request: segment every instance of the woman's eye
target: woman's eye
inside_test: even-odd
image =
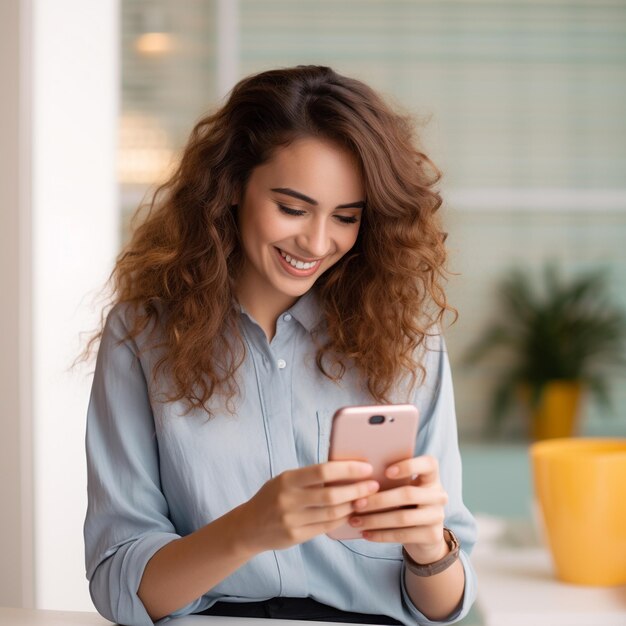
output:
[[[277,203],[279,210],[284,213],[291,216],[300,216],[305,215],[306,211],[291,208],[279,203]],[[348,216],[336,215],[335,218],[340,222],[344,224],[353,224],[358,222],[358,218],[355,216]]]
[[[304,214],[306,212],[305,211],[293,209],[281,204],[277,204],[277,205],[282,212],[288,215],[296,216],[300,216]]]
[[[358,222],[358,218],[354,216],[349,217],[347,216],[336,216],[339,221],[346,224],[353,224],[357,222]]]

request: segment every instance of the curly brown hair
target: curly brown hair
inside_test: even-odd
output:
[[[130,303],[136,313],[128,338],[134,338],[153,321],[162,328],[165,354],[157,363],[153,374],[166,365],[176,392],[166,400],[185,400],[190,408],[202,408],[211,416],[208,400],[218,391],[226,393],[227,405],[238,391],[234,376],[246,353],[240,333],[234,288],[243,258],[231,200],[245,188],[253,169],[269,160],[275,150],[300,138],[313,137],[334,141],[356,156],[364,181],[367,202],[355,247],[319,278],[316,286],[327,329],[326,341],[318,344],[316,364],[327,377],[338,382],[350,365],[356,367],[374,400],[387,403],[391,391],[402,376],[409,374],[412,386],[426,375],[416,354],[432,327],[441,322],[446,311],[457,312],[448,305],[443,285],[447,273],[445,239],[437,212],[443,200],[433,186],[442,177],[439,169],[415,146],[412,116],[395,112],[368,85],[322,66],[299,66],[268,71],[244,78],[233,89],[225,105],[196,123],[175,172],[135,214],[133,223],[143,219],[120,254],[107,283],[112,287],[111,305]],[[105,314],[103,309],[101,330],[90,340],[83,356],[89,357],[92,347],[102,336]]]

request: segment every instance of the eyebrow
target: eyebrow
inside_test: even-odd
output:
[[[303,201],[314,206],[320,205],[317,201],[297,191],[290,188],[272,188],[271,191],[290,196]],[[365,201],[359,201],[357,202],[344,204],[336,206],[335,209],[350,208],[358,208],[365,209]]]

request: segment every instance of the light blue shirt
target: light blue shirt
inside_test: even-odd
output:
[[[146,563],[164,545],[197,530],[253,497],[263,484],[283,471],[327,461],[331,420],[337,407],[374,402],[357,383],[356,372],[348,369],[339,385],[328,379],[315,367],[312,331],[322,320],[314,291],[308,292],[278,319],[275,337],[269,343],[263,330],[242,308],[240,320],[246,347],[246,359],[236,375],[240,388],[234,417],[216,405],[216,416],[208,422],[206,412],[194,409],[186,416],[183,402],[159,402],[159,393],[171,388],[161,374],[154,382],[151,373],[161,353],[157,350],[139,352],[146,344],[148,330],[133,340],[123,340],[132,324],[131,307],[117,304],[107,318],[97,360],[87,418],[88,507],[84,527],[86,572],[93,604],[104,617],[130,626],[149,626],[153,623],[137,594]],[[198,599],[172,613],[172,617],[203,611],[218,601],[259,601],[278,596],[308,597],[346,611],[388,615],[406,624],[433,624],[413,604],[405,588],[401,545],[358,540],[337,541],[322,535],[288,549],[260,553]],[[408,399],[420,411],[420,426],[414,455],[431,454],[439,460],[441,481],[448,494],[445,523],[459,538],[466,581],[462,607],[452,621],[465,617],[476,596],[476,579],[468,557],[476,538],[475,520],[463,504],[461,471],[451,373],[443,339],[438,335],[422,358],[428,377]],[[397,402],[407,401],[398,384]]]

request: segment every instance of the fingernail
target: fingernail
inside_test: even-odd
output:
[[[368,491],[373,492],[377,491],[379,487],[379,485],[377,481],[369,481],[367,487],[368,487]]]
[[[360,470],[363,475],[367,475],[371,474],[373,470],[373,466],[372,465],[367,463],[364,463],[360,465]]]
[[[360,518],[354,517],[352,518],[350,518],[349,522],[351,526],[358,526],[362,524],[362,520]]]
[[[367,499],[363,498],[362,499],[356,500],[354,503],[354,507],[359,509],[364,508],[367,504]]]
[[[386,472],[386,473],[388,477],[393,477],[398,475],[400,471],[399,467],[397,466],[393,466],[389,468],[388,468]]]

